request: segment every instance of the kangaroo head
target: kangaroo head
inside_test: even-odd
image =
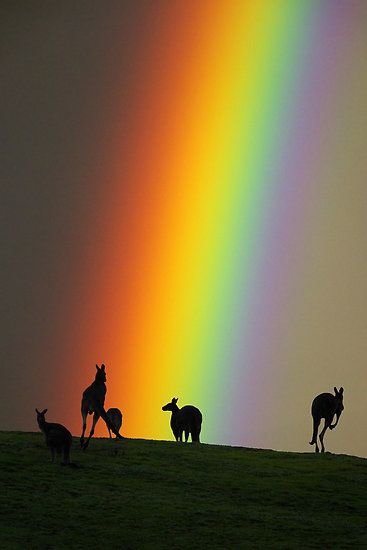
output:
[[[335,397],[336,405],[336,413],[338,418],[344,409],[343,400],[343,396],[344,390],[342,386],[339,390],[335,387],[334,388]]]
[[[163,406],[162,409],[164,411],[174,411],[178,409],[177,403],[178,399],[179,398],[173,398],[172,401]]]
[[[35,409],[37,416],[37,421],[40,422],[38,421],[44,422],[45,420],[45,415],[48,409],[47,408],[40,412],[37,408]]]
[[[102,382],[106,382],[106,377],[105,366],[103,363],[100,368],[97,364],[96,366],[96,370],[97,370],[95,378],[96,381]]]

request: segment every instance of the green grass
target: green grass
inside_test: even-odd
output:
[[[173,442],[137,440],[111,441],[104,439],[93,439],[86,453],[80,450],[76,438],[73,443],[72,460],[79,466],[75,468],[52,464],[41,433],[0,432],[0,549],[45,549],[61,548],[106,549],[165,549],[310,548],[367,548],[367,461],[356,457],[332,455],[301,454],[207,445],[178,444]]]

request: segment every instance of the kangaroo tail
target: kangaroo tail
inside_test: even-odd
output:
[[[311,445],[313,445],[317,443],[317,434],[318,430],[319,422],[318,423],[314,417],[313,419],[313,432],[311,441],[308,443]]]
[[[105,422],[108,428],[115,434],[118,439],[123,439],[119,432],[111,422],[109,419],[105,410],[102,406],[99,406],[97,411],[100,416]]]
[[[200,438],[201,424],[199,423],[194,422],[191,427],[191,431],[192,439],[193,442],[199,442],[200,444]]]

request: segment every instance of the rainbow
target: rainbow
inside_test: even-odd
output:
[[[86,229],[89,245],[78,253],[79,284],[71,291],[74,305],[69,320],[70,344],[80,375],[80,384],[72,384],[76,397],[93,376],[95,363],[106,362],[108,381],[107,406],[118,406],[124,411],[124,434],[131,437],[171,439],[167,415],[160,408],[175,395],[182,404],[194,404],[204,412],[202,440],[207,442],[261,446],[275,422],[272,403],[283,394],[272,365],[281,363],[286,323],[299,297],[304,266],[297,253],[306,238],[304,221],[312,207],[317,177],[324,158],[320,153],[324,137],[320,117],[332,115],[327,99],[339,77],[335,67],[335,56],[344,54],[345,39],[336,47],[328,36],[343,24],[343,14],[326,2],[284,0],[270,1],[205,1],[197,2],[156,2],[148,7],[141,21],[143,47],[131,53],[131,72],[128,85],[124,74],[115,75],[114,94],[106,90],[106,103],[113,96],[104,132],[105,142],[94,171],[100,188],[93,198],[101,214]],[[117,50],[122,47],[123,37],[114,36]],[[76,418],[74,429],[79,432],[79,422]]]

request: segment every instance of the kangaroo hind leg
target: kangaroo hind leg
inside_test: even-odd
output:
[[[315,450],[316,454],[317,452],[318,454],[319,450],[317,439],[318,431],[321,419],[318,419],[313,416],[313,431],[312,438],[310,442],[310,445],[316,444]]]
[[[91,430],[87,439],[84,443],[83,446],[83,450],[84,450],[88,447],[90,439],[94,434],[95,427],[97,422],[98,422],[99,417],[98,413],[95,412],[93,416],[93,418]]]
[[[327,429],[330,425],[330,422],[326,419],[325,418],[325,423],[323,428],[321,432],[320,433],[319,437],[321,445],[321,452],[323,453],[325,452],[324,439],[325,433]]]
[[[80,439],[80,446],[83,448],[85,441],[86,422],[88,411],[83,409],[82,410],[81,412],[82,416],[82,433]]]

